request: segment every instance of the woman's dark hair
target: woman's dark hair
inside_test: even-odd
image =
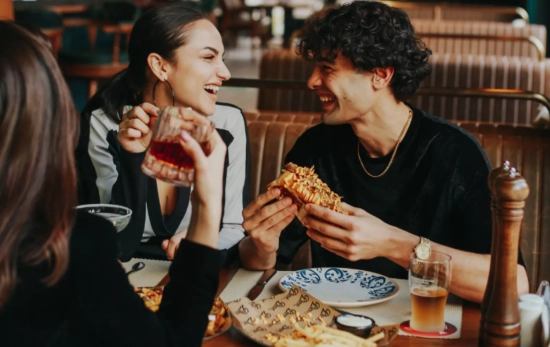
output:
[[[0,165],[0,307],[4,304],[14,289],[18,279],[17,268],[43,264],[48,271],[43,280],[46,285],[53,285],[63,277],[68,265],[68,236],[75,217],[75,207],[77,202],[74,151],[78,133],[78,117],[68,89],[54,56],[41,37],[12,22],[0,21],[0,77]]]
[[[339,53],[350,59],[357,71],[362,72],[366,71],[373,72],[375,68],[394,67],[394,74],[390,84],[394,94],[398,100],[403,101],[413,96],[423,79],[430,74],[431,68],[427,61],[432,52],[426,48],[424,43],[416,37],[414,30],[406,13],[399,9],[390,7],[378,1],[356,1],[328,11],[324,17],[313,17],[307,22],[298,47],[299,54],[308,61],[323,61],[334,62]]]
[[[188,37],[184,28],[189,24],[202,19],[206,19],[205,14],[199,10],[183,3],[172,3],[165,6],[152,8],[146,11],[136,22],[131,33],[128,49],[129,61],[128,68],[117,74],[102,87],[87,104],[83,112],[88,113],[103,107],[104,113],[118,123],[121,119],[123,107],[127,105],[136,105],[141,103],[143,99],[141,93],[146,84],[147,57],[152,53],[156,53],[170,61],[175,61],[175,51],[180,47],[185,44]]]

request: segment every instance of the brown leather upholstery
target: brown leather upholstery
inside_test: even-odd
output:
[[[475,135],[482,145],[494,167],[499,166],[504,159],[508,160],[518,169],[528,182],[531,192],[527,201],[521,239],[521,247],[527,268],[532,290],[543,279],[550,279],[550,198],[550,138],[550,129],[536,129],[529,127],[516,127],[509,125],[495,125],[464,122],[460,125]],[[276,178],[281,171],[285,155],[291,149],[297,138],[310,126],[319,120],[317,114],[310,115],[310,125],[306,120],[307,114],[296,118],[302,123],[282,122],[271,122],[256,120],[263,117],[263,114],[247,113],[252,157],[252,198],[265,191],[267,184]],[[297,268],[310,266],[306,245],[299,255],[300,260],[293,266]],[[272,114],[265,119],[272,119]]]
[[[269,50],[261,57],[259,79],[274,80],[288,80],[307,81],[313,69],[313,65],[304,61],[292,50],[284,49],[278,50]],[[304,111],[308,112],[321,110],[321,105],[318,96],[311,91],[307,90],[260,89],[258,96],[258,104],[257,108],[261,110],[300,111]]]
[[[412,23],[416,31],[429,48],[435,53],[473,54],[480,55],[495,55],[529,57],[538,61],[540,54],[536,46],[526,39],[531,36],[541,44],[543,56],[546,54],[546,27],[542,25],[528,25],[521,27],[515,27],[507,23],[493,22],[463,21],[445,21],[413,20]],[[493,38],[489,39],[457,38],[442,38],[430,37],[429,34],[446,34],[480,36],[523,37],[522,41],[509,40]]]
[[[534,24],[517,27],[507,23],[483,21],[439,21],[415,19],[411,21],[418,35],[432,52],[442,54],[448,53],[459,54],[494,55],[526,57],[536,60],[546,56],[546,43],[547,31],[545,26]],[[437,37],[437,35],[454,35],[451,37]],[[295,36],[300,37],[300,29]]]
[[[550,96],[550,88],[547,84],[550,80],[550,60],[536,61],[527,58],[495,56],[457,55],[446,54],[442,55],[435,54],[429,59],[432,66],[432,73],[421,85],[426,87],[461,88],[492,88],[521,89],[540,93]],[[460,97],[415,96],[410,100],[412,104],[432,114],[451,120],[461,120],[508,123],[515,124],[532,124],[541,110],[540,104],[529,101],[513,101]],[[291,50],[273,50],[265,53],[261,60],[260,79],[291,80],[307,80],[313,68],[311,64],[305,62]],[[260,89],[257,108],[261,110],[274,110],[302,112],[321,110],[320,101],[316,94],[308,90],[299,91],[294,90]]]
[[[529,24],[522,26],[514,26],[508,23],[488,21],[458,20],[439,21],[419,19],[410,19],[416,33],[442,33],[463,34],[480,35],[503,36],[518,36],[522,37],[533,36],[539,39],[544,46],[546,46],[547,32],[546,26],[537,24]]]
[[[417,7],[403,8],[403,9],[411,19],[415,19],[434,20],[437,14],[436,14],[434,10],[437,10],[433,7],[423,6],[419,6]]]
[[[526,11],[522,9],[519,12],[516,7],[504,6],[474,5],[470,4],[446,3],[420,2],[382,1],[390,6],[399,8],[406,12],[411,19],[416,18],[421,19],[444,20],[484,21],[505,22],[509,23],[516,19],[524,17],[528,22],[528,15]]]
[[[299,124],[304,124],[308,125],[317,124],[321,122],[321,113],[303,112],[270,111],[244,111],[245,116],[248,121],[254,121],[277,122],[287,122]]]
[[[545,60],[540,62],[525,58],[497,56],[453,55],[449,54],[441,55],[436,55],[431,56],[432,74],[421,83],[423,87],[488,88],[520,89],[536,92],[550,96],[550,89],[548,85],[550,81],[550,60]],[[471,98],[441,97],[415,96],[410,100],[412,104],[427,112],[447,119],[460,121],[465,120],[485,122],[495,122],[515,124],[532,124],[535,120],[540,111],[540,104],[529,101],[517,101]]]

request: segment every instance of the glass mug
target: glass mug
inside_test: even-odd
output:
[[[409,268],[409,284],[412,306],[412,314],[410,322],[410,327],[415,330],[421,332],[439,332],[445,330],[445,323],[444,316],[449,286],[451,279],[451,257],[446,254],[438,252],[431,252],[429,258],[424,260],[418,259],[415,253],[411,254]]]
[[[151,141],[147,150],[141,168],[145,174],[156,179],[160,179],[180,187],[188,187],[192,185],[194,176],[194,164],[193,160],[185,151],[180,143],[180,131],[191,128],[188,132],[204,149],[215,127],[213,122],[204,118],[204,123],[201,119],[192,121],[184,119],[184,109],[171,106],[160,111],[152,135]]]

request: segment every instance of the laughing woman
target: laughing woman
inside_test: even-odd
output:
[[[232,105],[217,103],[217,93],[222,83],[231,77],[222,59],[224,48],[219,31],[199,11],[177,3],[148,10],[135,24],[129,42],[129,67],[109,81],[88,103],[81,116],[81,132],[77,153],[77,162],[79,173],[79,204],[110,203],[126,206],[133,210],[132,220],[127,228],[118,234],[122,261],[137,257],[172,259],[180,242],[186,235],[191,216],[190,188],[177,188],[165,182],[147,177],[141,171],[140,167],[151,137],[153,123],[159,110],[168,106],[190,107],[197,112],[210,117],[228,148],[225,164],[223,208],[218,249],[236,250],[234,246],[244,235],[242,227],[242,211],[249,201],[249,179],[250,161],[248,151],[248,138],[245,119],[240,109]]]

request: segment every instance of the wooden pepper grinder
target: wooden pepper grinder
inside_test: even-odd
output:
[[[520,319],[518,305],[517,280],[517,264],[520,232],[524,214],[525,200],[530,192],[526,180],[512,167],[507,170],[506,165],[502,168],[497,168],[489,175],[489,186],[492,197],[492,205],[493,225],[490,273],[488,283],[483,302],[480,332],[480,346],[487,347],[511,347],[520,345]]]
[[[494,189],[494,185],[497,177],[502,175],[509,174],[510,166],[510,161],[504,161],[502,166],[495,169],[490,172],[488,179],[488,183],[489,189],[491,193],[491,211],[496,210],[496,199],[493,193]],[[482,346],[485,312],[486,314],[488,303],[489,305],[490,294],[492,290],[493,281],[488,280],[487,286],[481,306],[481,316],[479,336],[479,345]],[[496,214],[492,212],[492,241],[491,250],[496,249],[497,245],[498,234],[496,226]],[[488,279],[492,279],[494,275],[494,267],[491,265]]]

